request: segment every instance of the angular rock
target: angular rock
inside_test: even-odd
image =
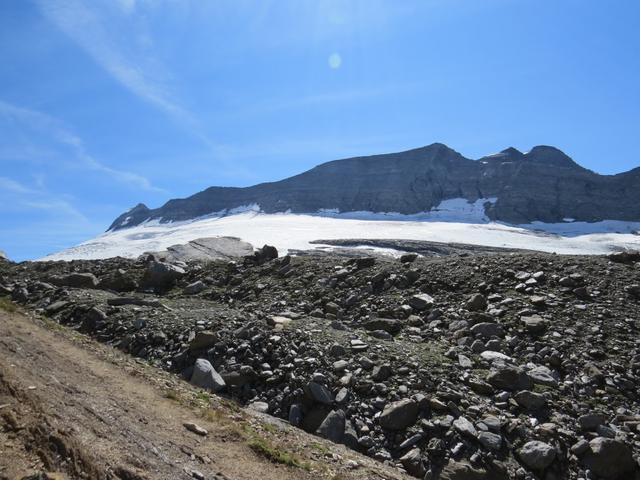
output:
[[[478,335],[485,338],[498,337],[504,337],[504,330],[501,324],[490,322],[482,322],[474,325],[470,328],[471,331],[474,335]]]
[[[434,304],[435,300],[430,295],[426,294],[418,294],[411,297],[408,302],[411,307],[417,310],[424,310],[430,307]]]
[[[171,288],[179,278],[180,278],[185,274],[185,270],[180,267],[165,262],[161,262],[153,260],[148,264],[140,283],[140,287],[144,289],[152,289],[157,292],[162,292]]]
[[[478,434],[476,429],[473,424],[469,420],[464,417],[459,417],[458,419],[454,420],[453,425],[456,431],[462,435],[468,438],[476,438]]]
[[[51,282],[57,286],[62,286],[76,288],[94,289],[98,287],[99,282],[95,275],[91,273],[71,273],[66,275],[56,276],[51,278]]]
[[[112,290],[118,292],[128,292],[136,290],[138,287],[138,283],[133,275],[121,269],[118,269],[113,272],[101,278],[99,283],[98,288],[108,290]]]
[[[188,430],[201,436],[205,436],[208,435],[208,431],[202,427],[196,424],[191,422],[187,422],[182,425]]]
[[[186,286],[183,291],[185,295],[193,295],[197,294],[201,292],[206,288],[206,284],[199,280],[197,281],[192,283]]]
[[[391,334],[395,334],[399,333],[403,326],[401,322],[397,320],[393,319],[381,318],[377,318],[366,321],[363,325],[365,329],[371,331],[382,330]]]
[[[542,366],[538,366],[527,371],[527,374],[533,383],[547,386],[552,387],[558,387],[558,380],[553,376],[552,372],[548,367]]]
[[[465,304],[467,310],[474,311],[478,311],[485,310],[487,306],[487,300],[485,296],[481,294],[476,293],[467,300]]]
[[[309,395],[313,400],[317,402],[326,405],[331,405],[334,401],[334,397],[332,393],[323,385],[319,383],[315,382],[308,382],[306,389]]]
[[[478,434],[478,440],[482,446],[489,450],[498,451],[502,448],[502,437],[497,434],[485,431],[483,431]]]
[[[633,459],[631,449],[621,441],[603,437],[597,437],[589,442],[589,448],[581,459],[583,464],[598,476],[608,480],[613,480],[631,478],[625,475],[631,474],[637,469],[637,465]]]
[[[514,396],[515,401],[522,407],[530,411],[535,411],[540,409],[545,406],[547,401],[545,396],[541,394],[529,391],[530,390],[525,390],[517,393]]]
[[[510,391],[527,390],[531,388],[532,384],[531,380],[525,371],[519,368],[506,366],[499,368],[489,373],[486,380],[490,384],[494,387],[497,388]]]
[[[538,315],[533,315],[531,316],[525,316],[521,317],[521,321],[524,325],[527,331],[532,334],[541,334],[545,332],[549,324],[548,320],[545,319]]]
[[[401,463],[407,472],[411,475],[415,477],[422,478],[426,472],[425,466],[422,460],[422,455],[419,448],[414,448],[408,452],[399,459]]]
[[[404,399],[387,405],[386,405],[379,418],[379,423],[381,427],[390,430],[403,430],[415,423],[418,417],[419,409],[418,403],[411,399]]]
[[[200,331],[195,334],[195,336],[189,345],[189,350],[193,352],[193,351],[197,351],[206,350],[214,346],[217,342],[219,338],[217,334],[213,332],[209,331]]]
[[[556,449],[552,446],[546,443],[535,440],[528,442],[519,449],[518,454],[521,461],[529,468],[540,471],[543,470],[552,464],[556,457]]]
[[[400,261],[402,263],[412,263],[417,259],[418,255],[419,254],[413,253],[407,253],[402,255],[401,254]]]
[[[191,384],[214,392],[222,391],[226,386],[225,382],[207,359],[198,359],[195,364],[193,372],[190,381]]]
[[[318,435],[336,443],[340,443],[343,439],[345,431],[345,413],[341,410],[336,410],[329,413],[318,428],[316,432]]]

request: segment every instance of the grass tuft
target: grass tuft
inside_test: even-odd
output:
[[[181,403],[181,397],[179,393],[175,390],[171,389],[166,391],[164,397],[177,402]]]
[[[0,297],[0,310],[10,313],[15,313],[18,309],[16,305],[11,301],[9,297]]]
[[[256,453],[275,463],[281,464],[296,468],[301,468],[310,472],[311,468],[310,463],[304,462],[295,455],[282,449],[277,446],[270,443],[267,439],[255,436],[248,441],[248,446]]]

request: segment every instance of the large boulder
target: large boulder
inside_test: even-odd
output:
[[[556,457],[556,450],[553,446],[541,441],[534,440],[526,443],[518,452],[519,458],[525,465],[531,469],[539,471],[543,470],[553,463]]]
[[[189,351],[197,351],[206,350],[212,347],[217,343],[219,339],[218,335],[214,332],[210,331],[201,331],[196,333],[194,337],[191,341],[189,345]]]
[[[524,325],[525,329],[532,334],[540,334],[545,332],[549,324],[549,320],[545,319],[538,315],[533,315],[529,316],[522,316],[521,320]]]
[[[152,260],[147,266],[140,284],[141,288],[146,289],[152,289],[157,292],[165,291],[173,287],[176,281],[185,274],[185,269],[169,263]]]
[[[504,337],[504,331],[503,326],[499,324],[494,322],[482,322],[474,325],[470,329],[473,334],[479,336],[486,338],[497,337]]]
[[[371,331],[382,330],[389,333],[393,335],[399,333],[402,328],[402,324],[399,320],[393,319],[379,318],[375,318],[365,322],[363,325],[365,329]]]
[[[328,405],[332,404],[334,401],[334,396],[329,389],[320,383],[312,381],[308,383],[305,389],[307,396],[317,403]]]
[[[118,292],[127,292],[136,290],[138,287],[138,283],[132,274],[122,269],[118,269],[101,278],[98,288],[108,290],[112,290]]]
[[[276,247],[268,245],[264,245],[261,249],[256,250],[253,255],[249,255],[244,257],[246,263],[252,264],[251,263],[259,265],[271,260],[278,258],[278,251]]]
[[[498,368],[490,373],[487,377],[487,382],[496,388],[509,391],[530,390],[533,383],[525,371],[519,368],[510,366],[504,366]]]
[[[96,289],[100,281],[91,273],[70,273],[70,274],[55,276],[50,279],[51,283],[57,286],[64,287],[91,289]]]
[[[514,400],[522,407],[530,411],[535,411],[540,409],[546,406],[547,400],[545,396],[539,393],[532,392],[528,390],[523,390],[514,395]]]
[[[416,310],[424,310],[430,307],[434,304],[435,300],[430,295],[426,294],[418,294],[411,297],[408,302],[410,306]]]
[[[191,384],[214,392],[222,391],[226,386],[226,384],[222,377],[217,372],[209,361],[205,359],[198,359],[195,364],[190,381]]]
[[[422,457],[422,455],[419,448],[413,448],[403,456],[399,459],[406,471],[411,475],[422,479],[426,472],[426,469]]]
[[[344,411],[338,410],[329,413],[318,428],[316,432],[318,435],[336,443],[340,443],[343,439],[345,431],[346,419]]]
[[[181,262],[199,262],[204,263],[216,260],[234,260],[252,254],[254,249],[252,245],[235,237],[206,237],[189,241],[187,244],[179,244],[168,247],[166,251],[154,252],[154,256],[159,259],[168,263]]]
[[[485,296],[481,294],[477,293],[470,297],[467,301],[465,305],[467,310],[474,311],[481,311],[486,309],[487,305],[487,300]]]
[[[640,251],[634,250],[627,250],[613,253],[608,255],[609,260],[618,263],[624,263],[626,264],[640,261]]]
[[[631,478],[627,475],[637,470],[637,465],[633,459],[631,449],[621,441],[604,437],[597,437],[589,442],[589,447],[582,459],[583,464],[599,477],[609,480],[613,480]]]
[[[414,399],[404,399],[387,405],[386,405],[379,418],[379,423],[381,427],[390,430],[403,430],[416,423],[419,411],[419,405]]]

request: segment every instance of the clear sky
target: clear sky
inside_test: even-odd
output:
[[[35,258],[80,242],[104,231],[116,216],[141,201],[155,208],[170,198],[187,196],[212,185],[244,186],[296,174],[321,162],[351,156],[398,151],[442,141],[471,159],[513,146],[525,151],[538,144],[556,145],[585,167],[607,175],[640,166],[640,2],[636,0],[252,0],[2,0],[0,4],[0,248],[16,260]]]

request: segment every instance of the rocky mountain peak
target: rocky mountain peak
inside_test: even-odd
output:
[[[396,153],[356,157],[323,163],[307,171],[280,181],[260,184],[245,188],[211,187],[188,198],[170,200],[160,208],[152,209],[140,204],[117,218],[109,230],[132,227],[153,218],[162,222],[189,220],[216,212],[223,212],[255,204],[265,213],[289,212],[296,213],[316,213],[322,210],[384,212],[411,214],[431,211],[446,200],[462,198],[474,203],[478,198],[497,198],[495,204],[485,212],[487,218],[508,223],[521,224],[537,221],[555,223],[567,218],[590,222],[605,220],[640,221],[640,177],[632,172],[611,176],[599,175],[581,167],[556,147],[541,145],[524,154],[513,146],[475,162],[444,144],[434,143],[423,147]]]
[[[557,167],[574,168],[583,169],[576,163],[570,157],[560,150],[551,146],[540,145],[532,148],[528,153],[524,155],[525,159],[531,162],[549,165]]]

